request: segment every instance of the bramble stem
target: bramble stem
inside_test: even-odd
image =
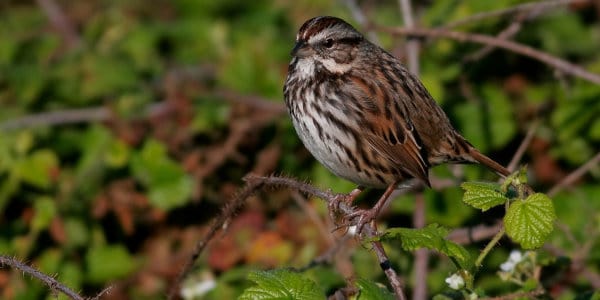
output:
[[[482,261],[484,260],[487,255],[498,242],[504,235],[505,231],[504,227],[501,227],[500,231],[493,237],[483,250],[475,262],[475,266],[478,267],[482,265]]]

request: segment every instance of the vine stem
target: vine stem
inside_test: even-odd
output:
[[[486,246],[481,253],[477,259],[474,265],[478,267],[482,265],[482,262],[488,254],[504,235],[505,231],[504,227],[501,227],[500,231],[498,232]]]

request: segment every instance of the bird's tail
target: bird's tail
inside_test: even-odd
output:
[[[468,154],[477,162],[485,166],[495,172],[504,177],[505,177],[512,173],[507,169],[495,161],[488,157],[483,154],[473,147],[469,147],[469,152]]]

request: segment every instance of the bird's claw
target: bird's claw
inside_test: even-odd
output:
[[[368,209],[370,210],[357,210],[347,216],[348,221],[349,220],[357,220],[354,223],[356,227],[356,233],[360,235],[365,225],[372,223],[375,219],[377,215],[377,212],[372,209]]]

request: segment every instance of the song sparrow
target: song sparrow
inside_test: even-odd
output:
[[[360,185],[347,200],[351,203],[364,187],[388,188],[374,207],[360,215],[359,224],[371,221],[378,213],[391,193],[401,183],[414,177],[429,186],[428,171],[430,167],[444,163],[480,163],[503,176],[509,175],[509,171],[477,150],[456,131],[443,111],[437,104],[417,77],[409,72],[398,59],[368,40],[344,20],[334,17],[324,16],[310,19],[302,25],[296,37],[296,43],[291,53],[292,58],[284,88],[285,102],[297,133],[305,146],[319,162],[336,175]]]

